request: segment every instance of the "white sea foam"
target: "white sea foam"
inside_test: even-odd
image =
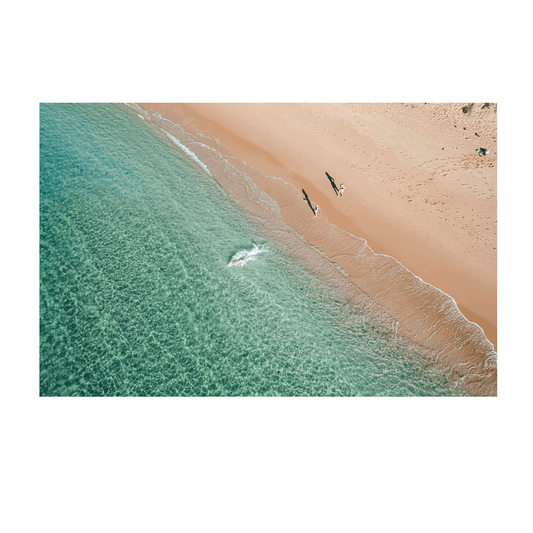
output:
[[[261,247],[254,244],[252,250],[242,250],[237,252],[232,258],[230,262],[227,266],[229,267],[234,266],[245,266],[243,265],[250,261],[254,261],[257,259],[257,255],[264,252],[269,252],[266,244],[261,245]]]
[[[134,103],[129,103],[125,102],[125,105],[132,109],[144,120],[144,117],[141,115],[147,115],[146,111],[136,104]]]
[[[207,166],[198,158],[194,152],[193,152],[179,141],[179,140],[165,130],[163,129],[161,130],[178,146],[185,152],[193,159],[210,175],[212,175]]]

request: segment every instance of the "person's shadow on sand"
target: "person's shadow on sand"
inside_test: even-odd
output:
[[[338,189],[332,176],[329,175],[328,172],[325,172],[325,173],[329,180],[333,188],[336,193],[337,197],[339,194],[339,189]]]
[[[312,205],[310,199],[309,199],[307,194],[305,190],[303,188],[302,191],[303,192],[305,201],[307,201],[308,204],[313,213],[314,214],[315,214],[315,210]]]

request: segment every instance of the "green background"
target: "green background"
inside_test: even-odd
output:
[[[16,417],[16,92],[18,83],[202,83],[318,82],[323,83],[476,83],[517,82],[518,146],[524,148],[531,108],[521,94],[529,89],[529,21],[516,2],[475,4],[471,2],[370,4],[318,3],[303,4],[234,2],[186,5],[129,4],[50,2],[4,8],[2,39],[3,61],[1,92],[7,107],[2,120],[3,185],[2,206],[2,326],[4,340],[1,373],[3,524],[7,531],[383,531],[515,531],[527,528],[525,512],[531,496],[530,408],[520,407],[516,418],[50,418]],[[518,386],[531,371],[530,351],[519,338]],[[518,303],[519,324],[527,319],[527,284]],[[523,202],[530,187],[518,179]],[[518,220],[518,227],[526,229],[531,225]]]

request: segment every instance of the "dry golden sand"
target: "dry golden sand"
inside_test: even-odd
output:
[[[400,330],[419,341],[436,342],[447,346],[446,354],[440,353],[440,363],[460,377],[460,367],[474,362],[479,368],[468,385],[474,394],[495,394],[496,371],[484,369],[485,346],[469,339],[479,336],[469,323],[435,328],[434,324],[443,318],[442,306],[448,307],[442,291],[453,298],[466,318],[482,327],[487,338],[496,346],[496,104],[140,104],[168,119],[219,140],[233,155],[267,175],[274,175],[304,191],[321,206],[316,220],[294,189],[272,180],[255,181],[279,203],[285,220],[347,271],[352,279],[386,309],[401,318]],[[371,252],[391,256],[425,282],[439,289],[428,291],[425,302],[418,285],[416,303],[409,291],[418,281],[389,258],[375,255]],[[343,199],[336,195],[325,172],[333,177],[338,187],[342,182],[346,188]],[[391,279],[391,292],[375,285],[376,273],[382,280]],[[330,222],[361,239],[336,234]],[[454,349],[447,343],[446,337],[451,330],[456,337]],[[489,149],[489,155],[478,156],[477,148]],[[464,348],[470,344],[477,344],[467,354]]]

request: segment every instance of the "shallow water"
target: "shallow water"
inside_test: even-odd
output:
[[[40,394],[44,396],[351,396],[461,395],[448,385],[442,373],[423,357],[415,345],[397,337],[391,330],[363,313],[343,292],[313,272],[257,218],[242,207],[211,176],[206,166],[126,106],[109,104],[41,104],[40,116]],[[256,249],[261,250],[242,262],[245,253]],[[275,210],[269,199],[261,199],[267,209]],[[228,268],[232,259],[239,260],[239,268]]]

